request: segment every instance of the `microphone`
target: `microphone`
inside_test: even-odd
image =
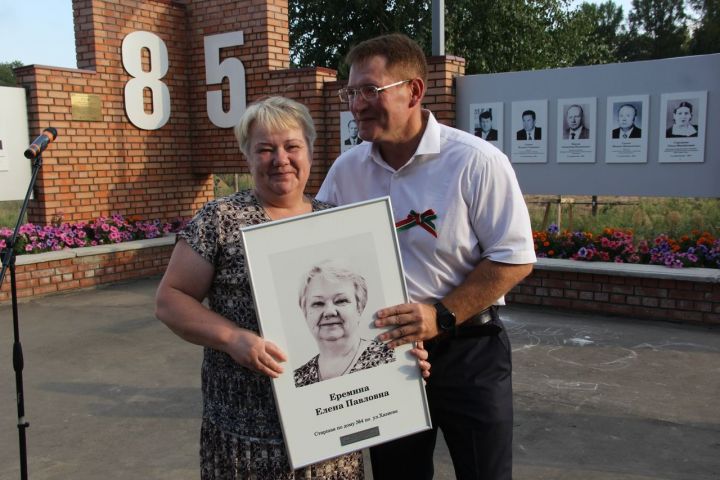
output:
[[[42,153],[47,147],[47,146],[57,138],[57,131],[54,127],[49,127],[44,129],[41,135],[35,139],[25,151],[24,156],[28,159],[34,159]]]

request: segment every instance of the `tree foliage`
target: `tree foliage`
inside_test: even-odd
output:
[[[694,32],[690,45],[690,52],[694,54],[703,54],[716,53],[720,52],[720,0],[691,0],[690,2],[693,7],[700,15],[700,19]]]
[[[22,62],[18,61],[14,61],[10,62],[0,62],[0,86],[16,86],[16,80],[15,75],[13,69],[23,66]]]
[[[581,32],[578,36],[583,46],[574,64],[581,65],[599,64],[615,62],[619,60],[619,51],[623,40],[627,34],[624,24],[624,16],[622,7],[615,4],[611,0],[601,4],[582,3],[573,17],[577,29]]]
[[[683,0],[632,0],[633,8],[629,14],[629,31],[620,50],[620,55],[623,60],[640,60],[666,58],[686,55],[689,39],[689,31],[687,25],[687,17]]]
[[[481,1],[465,0],[447,0],[446,5],[446,50],[450,53],[466,58],[466,73],[483,73],[542,68],[543,65],[556,65],[563,56],[563,45],[556,43],[557,30],[564,27],[563,11],[558,7],[560,2],[552,0],[542,0],[535,2],[524,2],[513,0],[485,0]]]
[[[342,0],[321,0],[315,1],[289,0],[290,30],[290,53],[292,63],[297,66],[319,66],[337,69],[342,77],[347,75],[347,69],[343,63],[344,57],[352,45],[381,34],[396,32],[404,33],[419,42],[427,52],[431,39],[431,30],[430,26],[431,14],[429,0],[418,1]]]
[[[618,23],[616,10],[610,7],[587,14],[581,22],[576,19],[578,13],[570,10],[570,0],[447,0],[445,23],[446,52],[466,59],[466,73],[496,72],[566,66],[582,63],[601,63],[607,61],[613,49],[595,44],[591,37],[605,38],[611,35],[605,31]],[[324,0],[309,2],[289,0],[291,57],[295,66],[323,66],[337,69],[341,77],[348,73],[342,59],[353,44],[383,33],[402,32],[415,39],[429,55],[431,40],[431,0],[360,1],[356,0]]]

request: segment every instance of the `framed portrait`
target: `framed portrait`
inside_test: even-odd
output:
[[[698,91],[694,92],[682,92],[661,94],[659,145],[658,155],[660,163],[699,163],[704,162],[706,112],[707,108],[707,91]]]
[[[362,139],[358,135],[358,125],[350,111],[340,112],[340,125],[341,129],[340,136],[340,151],[342,153],[359,144],[362,143]]]
[[[597,97],[592,97],[580,98],[559,99],[557,111],[558,115],[557,124],[557,159],[558,163],[595,163],[595,143],[597,127],[596,120],[596,113]]]
[[[471,129],[469,133],[471,133],[492,143],[501,150],[503,149],[503,127],[504,123],[503,116],[503,102],[495,102],[493,103],[485,103],[471,104],[469,109],[470,111],[470,120],[469,124]]]
[[[389,197],[377,199],[245,228],[242,234],[261,335],[286,352],[285,371],[272,384],[290,463],[297,468],[431,428],[431,422],[422,378],[409,344],[390,350],[376,338],[383,330],[374,327],[375,312],[383,307],[407,302],[407,293]]]
[[[633,95],[629,96],[615,96],[607,98],[605,152],[605,163],[647,163],[647,150],[649,131],[649,95]]]
[[[513,135],[511,145],[512,145],[510,158],[512,163],[547,163],[547,143],[548,127],[547,116],[548,104],[547,100],[537,100],[533,101],[512,101],[511,110],[512,118],[511,122]]]
[[[2,137],[0,137],[0,171],[7,171],[8,169],[9,163],[7,157],[7,156]]]

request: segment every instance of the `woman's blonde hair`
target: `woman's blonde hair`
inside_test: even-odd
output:
[[[254,102],[246,109],[239,122],[234,128],[234,133],[242,153],[248,158],[250,147],[250,131],[254,124],[270,131],[280,131],[300,127],[303,131],[305,139],[311,155],[313,150],[313,145],[317,135],[310,113],[304,105],[288,98],[277,96],[272,96]]]

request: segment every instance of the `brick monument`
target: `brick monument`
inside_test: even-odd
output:
[[[346,109],[334,93],[344,84],[338,81],[334,70],[323,68],[290,68],[287,1],[277,0],[73,0],[78,70],[35,65],[16,69],[18,84],[27,90],[30,137],[34,138],[47,125],[58,129],[58,140],[43,154],[44,162],[29,211],[29,221],[44,224],[59,216],[65,221],[88,220],[113,213],[150,219],[171,220],[178,217],[190,217],[200,206],[213,197],[212,173],[240,173],[248,172],[230,127],[248,103],[263,96],[282,94],[300,101],[309,107],[318,131],[308,193],[315,193],[334,158],[340,153],[340,111]],[[431,57],[428,91],[425,103],[442,123],[455,124],[454,76],[464,74],[464,60],[456,57]]]

